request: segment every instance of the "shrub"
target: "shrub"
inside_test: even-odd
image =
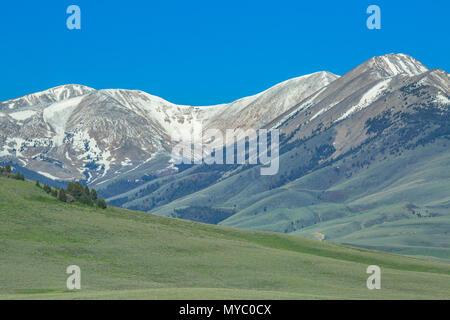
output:
[[[98,207],[102,209],[106,209],[107,207],[106,201],[102,198],[99,198],[97,203]]]
[[[59,190],[58,199],[63,202],[67,202],[67,197],[64,189],[62,188]]]

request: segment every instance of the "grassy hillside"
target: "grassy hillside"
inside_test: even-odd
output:
[[[257,230],[273,231],[370,248],[412,255],[433,256],[450,260],[450,154],[448,140],[443,139],[426,145],[394,154],[380,153],[372,156],[369,151],[363,149],[320,169],[315,170],[279,187],[271,189],[266,186],[279,176],[263,177],[258,175],[257,168],[245,171],[188,196],[176,200],[166,205],[153,209],[152,213],[169,216],[176,210],[197,206],[207,206],[232,209],[238,212],[220,223],[220,225]],[[301,153],[295,149],[281,156],[280,167],[280,175],[289,176],[289,170],[302,159]]]
[[[215,226],[168,218],[116,208],[103,210],[79,204],[65,204],[51,197],[28,181],[18,181],[0,177],[0,299],[107,299],[122,298],[145,299],[248,299],[328,299],[332,298],[377,299],[420,299],[425,298],[448,299],[450,291],[450,264],[431,261],[348,247],[285,235]],[[66,267],[74,264],[80,266],[82,273],[82,290],[70,293],[66,288]],[[382,290],[370,290],[366,289],[366,267],[374,263],[382,268]]]

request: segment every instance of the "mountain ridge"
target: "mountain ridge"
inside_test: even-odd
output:
[[[338,77],[324,71],[284,81],[258,94],[240,99],[228,104],[209,106],[188,106],[176,105],[163,99],[138,90],[108,89],[97,90],[79,85],[61,86],[38,93],[0,103],[0,119],[9,130],[0,140],[0,144],[4,148],[0,152],[0,156],[17,156],[20,160],[21,164],[40,172],[47,172],[49,177],[59,177],[59,180],[86,179],[91,183],[97,178],[104,178],[112,166],[119,166],[124,163],[135,166],[144,163],[156,155],[163,153],[167,157],[173,144],[194,135],[194,139],[199,139],[203,130],[224,123],[222,128],[235,127],[238,113],[246,113],[243,124],[249,127],[260,127],[263,123],[271,120],[270,114],[281,112],[288,107],[290,102],[300,95],[309,93]],[[260,114],[266,113],[259,107],[268,108],[267,98],[281,101],[277,108],[258,120],[252,112],[258,107]],[[63,168],[33,163],[33,159],[41,154],[64,164]],[[169,163],[157,170],[172,170]],[[312,82],[310,87],[301,85],[306,82]],[[38,101],[36,105],[28,105],[34,101]],[[95,169],[86,168],[86,163]],[[230,117],[229,121],[224,122],[226,117]],[[286,86],[295,88],[285,90]],[[22,127],[26,122],[27,128]],[[124,147],[128,150],[121,152]],[[29,155],[23,156],[26,151]]]
[[[223,105],[198,107],[178,106],[140,91],[118,90],[96,90],[78,96],[85,91],[76,90],[65,100],[5,112],[6,103],[0,104],[0,160],[12,162],[17,166],[57,180],[80,179],[94,188],[113,205],[179,218],[193,218],[236,227],[280,232],[397,252],[449,258],[450,237],[441,228],[450,227],[448,212],[448,197],[450,186],[445,178],[449,167],[447,142],[450,138],[450,77],[446,71],[438,69],[429,70],[417,60],[404,54],[390,54],[371,58],[340,77],[326,72],[319,72],[288,80],[258,94]],[[197,144],[203,132],[209,129],[250,129],[278,129],[280,133],[279,172],[272,176],[260,176],[260,165],[174,165],[171,161],[170,151],[177,142],[191,139]]]
[[[411,70],[396,74],[380,74],[380,68],[369,60],[363,67],[356,68],[304,99],[265,127],[280,129],[280,173],[271,177],[259,177],[257,166],[241,166],[225,168],[203,166],[190,168],[176,175],[147,182],[121,194],[108,197],[112,203],[126,207],[179,218],[187,217],[196,208],[202,211],[206,222],[210,219],[207,214],[209,207],[212,214],[218,210],[235,213],[217,223],[236,227],[290,233],[306,237],[315,237],[320,235],[320,239],[398,252],[450,258],[450,239],[442,230],[450,227],[446,192],[450,192],[450,186],[445,178],[450,164],[444,161],[448,156],[447,142],[450,138],[448,72],[437,69],[423,71],[418,64],[416,75]],[[420,175],[409,169],[421,171],[425,166],[428,170]],[[435,167],[427,167],[428,162],[435,163]],[[430,191],[421,193],[423,187]],[[397,180],[407,183],[398,185]],[[386,238],[382,244],[379,237]],[[376,238],[369,234],[379,234]],[[396,190],[388,193],[384,190]]]

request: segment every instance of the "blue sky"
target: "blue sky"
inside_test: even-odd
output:
[[[3,1],[0,7],[0,101],[67,83],[79,83],[99,89],[104,88],[140,89],[178,104],[205,105],[227,102],[262,91],[279,82],[301,75],[323,70],[341,75],[373,56],[394,52],[412,55],[430,68],[439,68],[449,71],[450,43],[449,38],[450,2],[445,0],[421,1],[299,1],[253,1],[217,0],[197,1],[89,0]],[[66,26],[66,8],[74,3],[81,8],[81,30],[68,30]],[[366,9],[371,3],[381,7],[381,30],[368,30]]]

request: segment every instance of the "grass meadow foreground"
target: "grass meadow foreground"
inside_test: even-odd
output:
[[[275,233],[251,231],[202,224],[110,207],[105,210],[77,203],[68,204],[59,201],[35,186],[33,182],[14,180],[0,177],[0,299],[448,299],[450,295],[450,263],[422,259],[344,246]],[[69,291],[66,286],[68,265],[78,265],[81,270],[81,290]],[[368,276],[366,270],[369,265],[378,265],[381,269],[381,290],[367,290],[366,283]]]

